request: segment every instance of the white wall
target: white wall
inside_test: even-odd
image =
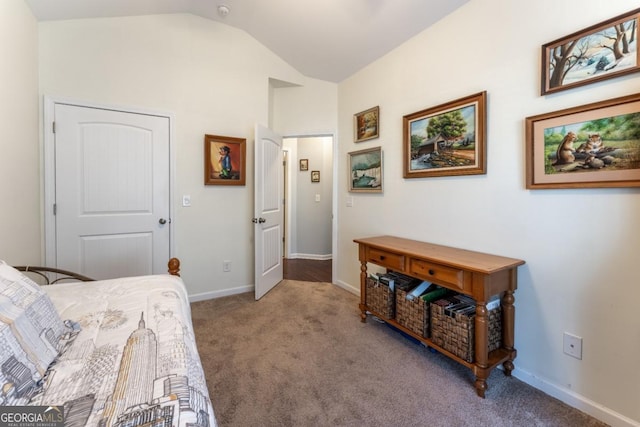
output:
[[[332,204],[333,138],[328,137],[297,138],[297,158],[295,162],[296,196],[290,201],[296,205],[296,251],[295,258],[319,259],[330,259],[332,250],[332,237],[331,221]],[[309,170],[305,171],[299,171],[299,159],[308,159]],[[311,182],[311,171],[320,171],[320,182]]]
[[[37,54],[38,50],[37,22],[23,0],[2,0],[0,4],[0,92],[0,153],[0,197],[2,209],[0,209],[0,258],[14,265],[32,264],[39,265],[42,254],[40,208],[40,190],[38,130]]]
[[[272,120],[273,129],[282,135],[291,137],[298,136],[303,136],[335,134],[337,130],[338,104],[338,84],[309,78],[305,78],[298,86],[278,87],[273,89]]]
[[[637,309],[640,293],[637,264],[640,259],[640,189],[525,190],[525,144],[524,117],[635,93],[640,87],[639,74],[627,76],[549,96],[539,96],[541,45],[632,9],[635,5],[625,0],[543,0],[536,2],[514,2],[510,0],[472,0],[454,13],[339,85],[339,147],[338,218],[338,276],[343,285],[359,286],[359,262],[354,238],[384,234],[390,234],[523,259],[527,264],[519,269],[519,286],[516,295],[516,375],[615,425],[633,425],[640,422],[640,370],[636,369],[640,347],[640,317]],[[488,173],[484,176],[402,179],[402,116],[484,90],[488,91]],[[346,152],[381,145],[385,161],[383,196],[347,193]],[[381,138],[357,145],[350,142],[353,113],[380,105]],[[565,330],[584,339],[582,361],[563,354],[562,343]],[[346,207],[346,196],[353,196],[354,208]]]
[[[182,260],[182,274],[191,296],[204,297],[250,289],[253,284],[253,240],[254,226],[250,220],[253,216],[253,139],[254,123],[268,124],[269,120],[269,78],[300,84],[305,80],[300,74],[244,32],[216,22],[186,14],[44,22],[39,24],[40,74],[40,94],[118,106],[129,106],[169,112],[175,116],[176,189],[174,201],[176,214],[172,225],[175,231],[175,255]],[[205,133],[247,138],[247,183],[245,187],[203,186],[203,139]],[[185,208],[180,205],[181,194],[191,194],[192,207]],[[222,260],[231,260],[231,273],[222,273]]]

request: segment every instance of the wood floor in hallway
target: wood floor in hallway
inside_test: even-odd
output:
[[[285,279],[316,282],[332,282],[332,260],[285,259],[283,263],[284,270],[283,275]]]

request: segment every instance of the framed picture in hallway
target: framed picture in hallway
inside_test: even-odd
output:
[[[630,12],[623,14],[543,45],[542,52],[541,95],[560,91],[635,72],[640,71],[640,64],[637,52],[637,44],[640,9],[636,9]]]
[[[315,183],[320,182],[320,171],[311,171],[311,182]]]
[[[350,175],[349,180],[349,192],[358,192],[382,193],[383,189],[383,163],[381,146],[373,148],[367,149],[348,153],[348,166]]]
[[[245,185],[246,175],[246,139],[231,137],[206,134],[204,140],[204,185]]]

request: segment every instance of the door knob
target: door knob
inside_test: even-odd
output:
[[[259,218],[258,221],[260,223],[265,223],[266,221],[266,219],[264,218]]]
[[[167,220],[163,218],[160,218],[159,220],[159,224],[163,225],[166,224]]]
[[[257,218],[253,218],[252,221],[254,223],[258,223],[258,219]]]

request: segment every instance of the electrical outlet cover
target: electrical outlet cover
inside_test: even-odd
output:
[[[565,354],[569,355],[578,359],[582,359],[582,338],[565,332],[563,338],[563,350]]]

